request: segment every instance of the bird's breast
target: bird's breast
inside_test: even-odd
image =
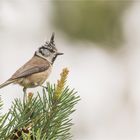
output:
[[[22,78],[17,81],[17,83],[24,87],[29,88],[30,88],[42,85],[46,80],[49,76],[51,72],[52,68],[52,67],[51,65],[48,69],[42,72],[36,73],[26,77]]]

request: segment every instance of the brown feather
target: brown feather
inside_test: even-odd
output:
[[[41,58],[37,56],[33,56],[30,60],[19,69],[15,72],[9,80],[12,80],[20,78],[29,76],[29,75],[45,71],[49,68],[51,64],[46,60]]]
[[[0,85],[0,89],[14,82],[12,81],[14,80],[7,80],[7,81]]]

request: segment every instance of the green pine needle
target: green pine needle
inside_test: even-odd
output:
[[[36,97],[31,93],[28,94],[26,98],[25,103],[20,99],[16,99],[13,101],[12,106],[7,114],[0,118],[0,140],[70,140],[72,136],[71,132],[70,131],[73,124],[72,122],[72,118],[70,116],[75,110],[74,108],[77,103],[80,99],[80,98],[74,90],[70,90],[69,86],[64,88],[65,84],[60,82],[66,82],[66,76],[67,78],[66,72],[68,73],[65,68],[65,71],[64,69],[65,74],[64,76],[62,71],[61,76],[61,77],[57,85],[52,86],[50,83],[47,83],[46,87],[42,87],[42,93],[38,93]],[[0,101],[0,110],[2,106],[1,102]]]

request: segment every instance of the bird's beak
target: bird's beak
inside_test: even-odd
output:
[[[57,55],[63,55],[64,53],[57,52]]]

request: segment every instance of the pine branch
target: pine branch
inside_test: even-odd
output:
[[[1,112],[3,104],[1,98],[0,96],[0,132],[2,128],[1,125],[1,124],[3,120],[3,115],[2,117]]]
[[[80,99],[79,96],[77,96],[75,91],[70,89],[68,86],[66,88],[65,85],[68,73],[68,69],[64,68],[61,74],[60,80],[58,80],[56,85],[54,85],[54,86],[49,83],[47,83],[46,87],[42,87],[42,94],[38,93],[37,96],[34,96],[33,93],[28,93],[28,94],[24,103],[21,99],[15,99],[13,103],[11,108],[0,124],[1,127],[2,125],[2,130],[0,130],[0,140],[54,140],[70,140],[72,136],[70,132],[71,126],[73,125],[71,121],[70,115],[75,111],[74,107]]]

